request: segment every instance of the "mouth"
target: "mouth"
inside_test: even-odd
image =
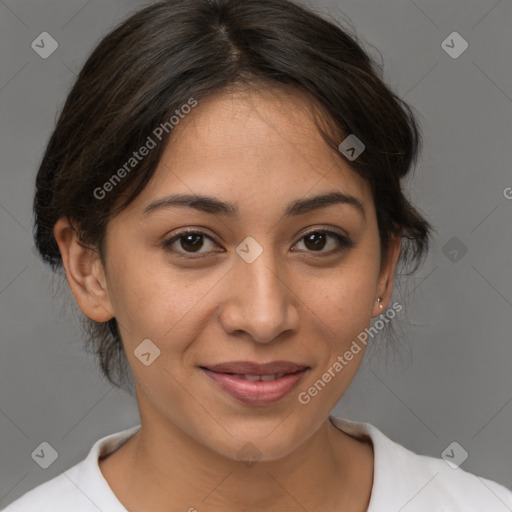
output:
[[[280,400],[290,393],[298,384],[303,377],[311,368],[305,365],[283,361],[261,364],[246,362],[234,362],[205,367],[200,365],[201,371],[217,384],[219,389],[241,402],[251,405],[267,405]]]
[[[225,373],[225,375],[232,375],[233,377],[250,381],[271,381],[279,379],[288,374],[282,373],[283,372],[279,373],[266,375],[252,374],[243,374],[229,373]]]

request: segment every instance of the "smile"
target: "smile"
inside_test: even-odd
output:
[[[282,372],[269,374],[242,374],[214,371],[208,368],[200,367],[201,371],[218,386],[221,391],[240,402],[250,405],[268,405],[276,402],[282,399],[290,393],[299,383],[304,376],[310,369],[309,367],[300,369],[292,373],[286,373]]]

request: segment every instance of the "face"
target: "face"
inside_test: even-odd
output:
[[[241,93],[213,96],[201,103],[176,126],[154,177],[132,204],[109,223],[106,235],[105,285],[108,292],[108,305],[118,322],[127,357],[134,375],[142,422],[151,420],[180,429],[207,448],[233,460],[247,441],[256,445],[264,461],[278,459],[294,450],[320,427],[354,378],[364,353],[364,345],[327,383],[314,393],[307,392],[350,348],[353,341],[382,310],[377,302],[378,296],[389,297],[394,267],[381,264],[380,244],[375,211],[369,186],[324,142],[302,100],[280,93],[247,95]],[[226,367],[215,375],[207,369],[223,363],[244,361],[261,364],[283,360],[306,369],[270,382],[253,382],[226,375]],[[169,196],[194,194],[232,205],[227,209],[211,203],[172,204]],[[150,353],[148,366],[135,355],[141,351]],[[330,195],[331,201],[310,202],[312,197]],[[258,373],[247,367],[239,367],[239,373]],[[155,346],[161,352],[153,361]]]

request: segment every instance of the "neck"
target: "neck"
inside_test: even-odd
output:
[[[250,463],[230,460],[208,449],[173,425],[142,421],[140,430],[114,454],[100,463],[103,473],[120,501],[130,510],[151,510],[157,512],[172,509],[192,512],[215,511],[229,512],[243,510],[250,512],[288,510],[298,511],[311,510],[334,511],[343,506],[343,510],[367,510],[373,478],[373,453],[371,445],[355,439],[340,431],[326,419],[319,429],[305,442],[290,454],[278,460]],[[122,472],[122,479],[115,477]]]

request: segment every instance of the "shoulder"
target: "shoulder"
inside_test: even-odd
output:
[[[87,498],[73,482],[75,476],[83,470],[84,460],[68,470],[60,474],[48,481],[43,483],[29,491],[5,508],[2,512],[61,512],[73,510],[77,510],[88,512],[89,510],[97,512],[98,508],[91,502],[87,503]]]
[[[1,512],[97,512],[101,510],[112,512],[126,512],[126,510],[117,499],[104,478],[99,467],[98,459],[115,450],[130,438],[141,427],[138,425],[133,427],[104,437],[95,442],[85,459],[53,478],[41,484],[23,495],[5,508]]]
[[[404,482],[400,486],[402,498],[405,506],[404,512],[425,510],[425,506],[438,507],[430,510],[442,511],[463,510],[470,512],[487,512],[491,509],[495,512],[510,512],[512,508],[512,491],[494,481],[487,479],[466,471],[452,462],[451,466],[447,461],[455,456],[453,448],[448,452],[445,459],[418,454],[390,440],[400,466],[393,469],[394,479]]]
[[[376,427],[368,423],[355,422],[341,418],[331,417],[334,424],[346,433],[361,438],[370,438],[374,448],[374,480],[370,504],[368,512],[383,512],[400,510],[404,512],[443,512],[463,510],[467,512],[512,512],[512,491],[494,481],[467,472],[450,460],[457,461],[457,446],[445,452],[446,459],[417,454],[389,438]]]

